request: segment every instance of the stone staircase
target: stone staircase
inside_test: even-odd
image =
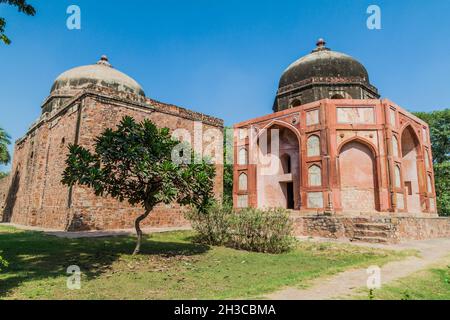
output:
[[[361,219],[357,219],[360,221],[356,221],[354,225],[354,234],[350,241],[356,241],[374,243],[386,243],[391,242],[392,236],[392,230],[393,226],[392,223],[381,220]]]

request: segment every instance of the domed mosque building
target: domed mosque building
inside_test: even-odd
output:
[[[146,97],[143,89],[134,79],[112,67],[107,57],[103,56],[96,64],[78,67],[62,73],[54,82],[50,94],[43,103],[41,116],[30,128],[24,137],[16,142],[10,178],[0,180],[0,221],[52,229],[70,231],[133,228],[136,217],[142,214],[142,208],[132,207],[126,202],[122,203],[110,198],[96,197],[91,190],[84,187],[76,186],[69,188],[61,184],[62,174],[66,166],[65,162],[69,143],[91,148],[95,139],[107,128],[114,128],[124,116],[132,116],[137,122],[148,118],[158,126],[172,129],[186,129],[194,138],[194,130],[205,131],[211,129],[223,130],[223,121],[219,119],[170,104],[163,103]],[[188,222],[184,218],[183,209],[174,204],[158,206],[144,223],[148,226],[163,227],[176,227],[187,226]],[[219,198],[222,193],[223,166],[217,164],[215,187],[215,193]]]
[[[237,209],[246,207],[265,208],[283,207],[290,210],[295,222],[295,233],[300,236],[317,236],[376,242],[394,242],[400,239],[413,239],[444,236],[450,236],[450,219],[438,218],[437,212],[429,128],[426,123],[388,99],[381,99],[377,88],[370,83],[369,75],[364,65],[348,55],[330,50],[321,38],[312,52],[291,64],[284,72],[281,77],[273,108],[274,113],[243,122],[235,125],[235,133],[234,204]]]

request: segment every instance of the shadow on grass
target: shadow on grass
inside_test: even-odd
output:
[[[130,257],[135,245],[135,237],[120,237],[89,239],[63,239],[45,235],[39,232],[13,232],[11,233],[0,233],[0,251],[2,255],[9,263],[9,267],[0,274],[0,298],[8,295],[14,289],[20,287],[22,283],[69,276],[66,272],[68,267],[74,265],[79,266],[84,276],[89,280],[98,277],[109,270],[114,262],[123,257]],[[182,236],[176,237],[167,237],[167,241],[159,241],[153,238],[161,238],[160,236],[154,237],[148,236],[143,243],[140,254],[137,258],[154,255],[163,257],[190,256],[202,254],[209,250],[208,246],[186,242],[188,237]]]

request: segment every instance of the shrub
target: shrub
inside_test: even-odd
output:
[[[192,226],[198,233],[196,240],[201,243],[212,245],[224,245],[228,243],[229,239],[229,232],[228,234],[230,218],[232,214],[232,207],[229,205],[220,205],[215,203],[210,206],[206,212],[198,209],[192,209],[186,214],[186,218],[191,222]]]
[[[223,206],[216,204],[203,213],[196,210],[192,210],[186,215],[193,227],[198,233],[196,240],[202,243],[212,245],[223,245],[243,250],[270,253],[281,253],[290,250],[295,242],[292,236],[293,225],[288,212],[283,209],[272,209],[268,210],[252,209],[245,209],[238,212],[233,212],[231,206]]]
[[[290,250],[294,242],[292,235],[293,228],[291,219],[288,212],[283,209],[271,209],[266,211],[258,209],[249,208],[241,211],[232,216],[230,225],[231,241],[232,245],[237,248],[252,251],[271,253],[281,253]]]

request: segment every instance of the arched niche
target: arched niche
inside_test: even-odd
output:
[[[293,108],[300,106],[302,103],[300,99],[299,98],[295,98],[297,99],[292,100],[290,104],[290,107]]]
[[[310,187],[317,187],[322,186],[322,171],[320,166],[316,165],[312,165],[308,170],[308,183]]]
[[[257,182],[257,195],[258,207],[280,207],[290,209],[298,208],[300,201],[300,194],[299,190],[300,182],[300,136],[296,129],[288,124],[280,122],[274,122],[263,130],[260,135],[258,141],[258,157],[256,167],[257,172],[256,176]],[[275,144],[273,139],[278,139]],[[278,148],[276,151],[272,148]]]
[[[399,143],[398,138],[394,135],[392,139],[393,156],[395,157],[399,157]]]
[[[282,167],[282,171],[284,174],[288,174],[292,173],[292,160],[290,155],[288,154],[284,154],[280,157],[281,167]]]
[[[239,150],[238,159],[238,164],[241,165],[247,165],[248,163],[248,152],[246,148],[242,148]]]
[[[420,196],[421,190],[420,186],[419,165],[418,159],[420,155],[420,142],[414,130],[411,126],[407,126],[402,132],[401,141],[401,150],[402,164],[403,180],[406,186],[409,190],[406,201],[408,210],[410,212],[422,212]]]
[[[395,177],[395,187],[397,188],[401,188],[401,170],[399,165],[395,165],[394,171]]]
[[[340,148],[339,157],[339,166],[341,189],[341,203],[344,211],[362,211],[367,212],[378,211],[378,201],[376,157],[374,150],[366,143],[355,139],[346,143]]]
[[[428,193],[433,193],[433,184],[431,175],[427,175],[427,189]]]
[[[313,135],[309,137],[307,141],[307,156],[310,157],[320,156],[320,140],[319,136],[315,135]]]
[[[239,181],[238,185],[239,187],[239,191],[247,191],[248,189],[248,177],[246,173],[241,173],[239,176]]]

